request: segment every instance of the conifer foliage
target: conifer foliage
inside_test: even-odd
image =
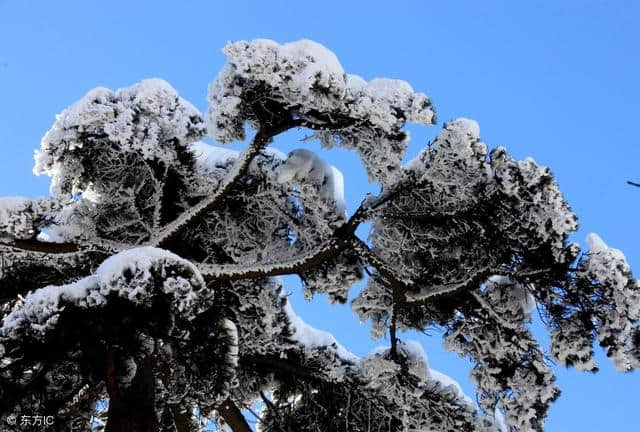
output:
[[[8,430],[23,430],[6,419],[15,413],[56,416],[51,430],[162,431],[198,431],[214,424],[240,432],[252,431],[246,416],[252,416],[259,432],[317,431],[543,431],[546,412],[559,393],[546,351],[559,364],[594,372],[593,346],[596,339],[621,371],[640,368],[640,287],[622,253],[591,234],[587,252],[567,240],[578,222],[549,170],[531,159],[515,160],[503,147],[488,151],[475,121],[461,118],[446,122],[435,140],[409,163],[401,164],[409,139],[405,124],[436,124],[432,101],[403,81],[382,78],[368,81],[345,72],[334,54],[311,40],[282,44],[267,40],[229,43],[225,48],[227,63],[209,88],[209,109],[203,115],[163,80],[149,80],[115,91],[99,87],[61,113],[36,152],[34,174],[51,176],[51,196],[36,199],[0,197],[0,423]],[[355,318],[371,322],[372,336],[389,342],[363,358],[353,355],[330,334],[314,329],[295,314],[282,291],[281,275],[299,275],[308,298],[324,292],[332,302],[346,302],[353,285],[366,278],[366,286],[351,302]],[[286,155],[269,146],[290,129],[305,129],[327,149],[340,147],[357,153],[371,181],[380,185],[379,195],[368,195],[351,215],[345,209],[342,173],[309,149],[300,148]],[[420,344],[397,337],[402,330],[441,328],[446,348],[471,360],[478,396],[473,400],[464,395],[455,381],[430,368]],[[550,333],[551,347],[541,347],[528,328],[533,309],[541,313]],[[248,145],[240,153],[221,146],[248,138]],[[368,239],[359,238],[355,230],[365,222],[372,228]],[[208,134],[217,146],[202,141]]]

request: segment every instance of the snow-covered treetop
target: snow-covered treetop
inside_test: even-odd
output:
[[[51,191],[54,195],[83,191],[95,181],[95,175],[84,159],[92,153],[92,146],[99,147],[94,151],[106,151],[105,147],[114,148],[123,153],[133,153],[148,161],[160,161],[169,166],[178,163],[178,149],[203,136],[204,129],[199,112],[189,103],[182,99],[168,83],[159,79],[149,79],[127,88],[120,89],[114,92],[105,88],[94,88],[83,98],[57,116],[56,123],[43,138],[40,150],[35,153],[36,163],[34,167],[34,174],[46,174],[52,177]],[[104,167],[95,167],[99,172]]]
[[[586,253],[568,241],[578,222],[549,169],[528,158],[518,162],[502,146],[489,151],[474,120],[459,118],[446,122],[434,141],[403,167],[401,163],[409,138],[406,123],[433,124],[436,118],[430,100],[403,81],[379,78],[368,81],[345,72],[334,54],[317,43],[307,40],[284,44],[258,39],[227,44],[227,63],[209,87],[209,107],[204,117],[163,80],[152,79],[115,91],[98,87],[60,114],[37,150],[34,173],[51,175],[51,197],[32,199],[17,197],[0,198],[0,370],[0,423],[11,412],[51,413],[60,419],[91,418],[95,401],[110,399],[108,426],[114,430],[204,430],[191,413],[243,432],[251,431],[241,411],[262,402],[259,431],[370,430],[371,425],[392,431],[542,431],[548,407],[560,395],[547,356],[528,328],[533,309],[543,314],[551,336],[550,354],[559,364],[594,371],[593,348],[596,339],[621,371],[640,368],[640,287],[622,253],[590,234]],[[353,285],[366,278],[366,286],[351,300],[352,309],[361,321],[370,321],[374,338],[388,335],[389,344],[359,359],[330,334],[313,328],[291,310],[279,278],[282,274],[299,276],[307,299],[324,292],[331,302],[346,303]],[[309,129],[326,149],[338,146],[358,152],[371,181],[382,185],[380,194],[366,196],[353,214],[346,213],[343,173],[307,148],[297,148],[286,155],[270,147],[280,134],[294,128]],[[454,381],[429,367],[423,348],[398,336],[405,330],[441,329],[447,349],[472,360],[477,406]],[[254,135],[244,152],[221,147],[250,133]],[[355,233],[365,222],[372,226],[367,241]],[[216,141],[212,145],[201,141],[207,133]]]
[[[106,304],[110,295],[138,305],[148,305],[156,295],[161,294],[172,296],[171,304],[187,319],[191,319],[207,306],[207,299],[212,298],[214,294],[204,289],[206,285],[195,265],[165,250],[145,247],[131,249],[115,255],[104,261],[97,269],[95,274],[68,285],[60,286],[48,286],[27,295],[22,306],[4,317],[0,331],[0,337],[14,339],[25,337],[23,331],[36,337],[43,336],[55,325],[65,307],[95,308]]]
[[[405,122],[431,124],[435,122],[435,115],[428,97],[421,93],[416,93],[405,81],[386,79],[374,79],[368,83],[358,76],[346,74],[335,55],[320,44],[306,40],[281,45],[271,40],[256,40],[251,42],[242,41],[228,44],[224,50],[228,57],[227,64],[209,89],[209,110],[206,116],[209,132],[214,139],[223,143],[245,139],[245,121],[257,129],[262,122],[275,116],[289,116],[318,131],[318,136],[326,146],[340,145],[358,151],[365,163],[371,179],[380,182],[388,182],[399,167],[406,144],[406,135],[402,131]]]

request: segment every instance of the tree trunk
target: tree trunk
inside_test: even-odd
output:
[[[153,363],[151,358],[146,359],[137,365],[137,371],[131,384],[125,387],[118,382],[119,371],[117,369],[117,353],[110,349],[107,356],[107,370],[106,383],[109,396],[109,408],[106,432],[159,432],[159,424],[155,410],[155,380],[153,374]]]

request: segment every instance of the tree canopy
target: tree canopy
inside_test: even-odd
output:
[[[34,199],[19,197],[0,198],[0,295],[3,318],[0,328],[0,421],[17,412],[56,416],[58,430],[74,426],[112,431],[203,431],[209,421],[228,426],[235,432],[251,430],[242,412],[252,412],[259,431],[542,431],[548,406],[560,395],[549,362],[595,372],[593,349],[596,339],[620,371],[640,368],[640,283],[633,278],[624,255],[591,233],[587,251],[568,240],[578,223],[549,169],[528,158],[519,162],[501,147],[488,151],[475,121],[462,118],[446,121],[436,139],[408,164],[401,163],[410,138],[405,125],[437,123],[431,99],[402,80],[365,79],[345,72],[333,53],[311,40],[282,44],[267,40],[229,43],[225,48],[227,63],[209,87],[209,110],[203,115],[164,81],[153,78],[116,91],[98,87],[61,113],[36,152],[34,174],[51,176],[50,196]],[[324,292],[332,302],[346,303],[351,288],[362,279],[367,284],[351,303],[356,318],[372,323],[372,338],[388,337],[389,344],[359,359],[329,334],[310,327],[293,311],[282,289],[281,275],[299,275],[308,298]],[[285,155],[270,146],[280,134],[295,128],[305,129],[326,148],[341,147],[359,154],[370,181],[380,185],[380,194],[363,196],[360,206],[350,215],[345,210],[342,173],[309,149],[300,148]],[[429,367],[421,345],[398,337],[399,331],[441,328],[447,349],[472,360],[478,401],[471,401],[451,380]],[[540,313],[550,334],[549,356],[528,328],[533,313]],[[245,151],[237,152],[201,141],[208,135],[221,146],[251,136]],[[360,238],[355,231],[366,222],[372,226],[368,238]]]

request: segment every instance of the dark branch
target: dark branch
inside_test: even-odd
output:
[[[343,129],[355,124],[351,118],[336,122],[328,122],[324,124],[318,124],[302,118],[289,118],[277,124],[263,127],[257,132],[248,148],[240,155],[223,181],[221,185],[212,196],[204,200],[185,212],[175,220],[168,224],[148,242],[150,246],[163,247],[180,236],[181,233],[223,202],[228,193],[239,183],[248,170],[251,163],[256,156],[260,154],[274,137],[288,130],[299,127],[304,127],[314,130],[330,131]]]
[[[398,304],[402,304],[406,302],[405,292],[411,288],[409,284],[403,281],[396,276],[391,268],[380,258],[373,251],[365,242],[354,236],[352,243],[354,248],[366,262],[377,270],[380,275],[391,287],[393,291],[394,302]]]
[[[265,372],[291,375],[312,381],[321,382],[329,381],[321,372],[306,366],[301,365],[274,355],[269,356],[265,355],[248,355],[239,358],[239,364],[252,370],[261,370]]]
[[[397,337],[396,333],[397,323],[397,308],[394,302],[391,319],[391,323],[389,327],[389,332],[391,348],[391,357],[396,360],[397,356]]]
[[[241,180],[248,170],[254,158],[259,155],[274,137],[290,129],[304,126],[309,127],[308,122],[300,119],[289,119],[275,125],[261,128],[256,134],[248,148],[240,155],[219,187],[213,194],[182,214],[178,218],[167,225],[148,242],[150,246],[163,247],[175,239],[190,226],[197,222],[206,214],[221,204],[229,193]]]
[[[347,247],[347,243],[336,239],[332,239],[311,253],[286,261],[274,263],[261,263],[253,266],[239,265],[234,264],[226,265],[199,265],[201,272],[207,281],[212,281],[257,279],[280,275],[293,274],[298,274],[312,269],[323,263],[336,255]]]
[[[408,301],[399,306],[403,308],[408,308],[415,306],[423,305],[432,301],[454,296],[459,294],[476,288],[487,279],[487,278],[496,273],[495,269],[489,267],[485,267],[478,270],[467,279],[437,286],[432,288],[432,289],[423,299]]]
[[[21,251],[17,252],[11,250],[7,251],[0,247],[0,301],[4,302],[15,298],[18,294],[24,296],[30,291],[49,285],[62,285],[67,283],[71,280],[83,277],[91,273],[109,254],[104,252],[94,251],[62,253],[28,252]]]
[[[13,249],[28,252],[40,252],[48,254],[66,254],[81,251],[81,247],[77,244],[69,243],[54,243],[42,242],[35,240],[24,240],[16,239],[8,242],[4,241],[0,242],[0,248]]]
[[[264,392],[260,391],[260,395],[263,402],[267,407],[270,410],[281,420],[281,416],[279,411],[277,407],[274,405],[272,401],[268,399],[264,393]],[[279,430],[280,428],[280,432],[289,432],[283,428],[283,426],[278,423],[277,424]]]
[[[380,214],[380,217],[384,219],[412,220],[435,223],[441,223],[450,220],[455,217],[463,215],[459,212],[452,212],[450,213],[446,212],[442,213],[434,212],[387,212]]]
[[[242,413],[235,403],[230,399],[228,398],[216,409],[225,421],[231,428],[235,432],[252,432],[252,431]]]
[[[329,240],[311,252],[286,261],[271,263],[259,263],[252,266],[232,264],[222,265],[214,265],[202,264],[198,266],[206,281],[219,280],[242,280],[292,274],[299,274],[311,270],[337,255],[344,250],[353,246],[352,241],[355,237],[354,233],[361,222],[365,219],[366,207],[363,203],[345,223],[336,229]]]

